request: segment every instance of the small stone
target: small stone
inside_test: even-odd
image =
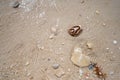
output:
[[[109,48],[105,48],[108,50],[109,50]]]
[[[63,46],[65,43],[62,43]]]
[[[49,39],[53,39],[54,38],[54,34],[51,34],[49,37]]]
[[[93,48],[93,44],[89,42],[87,42],[87,45],[88,49],[92,49]]]
[[[57,31],[58,30],[54,27],[52,27],[51,30],[52,33],[56,33]]]
[[[54,64],[52,65],[53,69],[58,69],[60,65],[56,63],[57,64]]]
[[[58,33],[58,29],[54,27],[51,28],[51,33],[54,34],[55,37]]]
[[[115,73],[112,71],[108,74],[113,75]]]
[[[68,69],[69,73],[71,70],[69,67]]]
[[[61,56],[60,59],[63,63],[64,59],[63,56],[62,58]]]
[[[115,40],[113,40],[113,44],[117,44],[117,41]]]
[[[27,77],[28,77],[32,74],[30,73],[31,72],[27,73]]]
[[[81,69],[79,69],[79,73],[81,77],[83,74],[83,70]]]
[[[38,49],[43,50],[44,48],[44,46],[41,46],[38,42],[37,47]]]
[[[82,0],[81,3],[82,4],[86,1]]]
[[[44,46],[40,46],[40,44],[37,45],[38,49],[43,50],[44,50]]]
[[[13,8],[18,8],[20,4],[18,1],[15,1],[13,4]]]
[[[88,67],[89,70],[93,70],[95,65],[97,64],[95,63],[91,63]]]
[[[95,12],[98,16],[100,13],[97,9]]]
[[[75,47],[72,53],[71,60],[74,64],[80,67],[87,67],[90,63],[90,58],[84,54],[82,53],[82,49],[79,47]]]
[[[55,75],[59,78],[61,78],[65,73],[62,68],[60,68],[56,70]]]
[[[44,48],[44,46],[40,47],[41,50],[45,49]]]
[[[52,59],[49,58],[46,60],[50,61]]]
[[[25,66],[29,66],[27,65],[31,64],[27,61],[25,64]]]
[[[34,77],[32,76],[31,75],[30,80],[33,80]]]
[[[101,25],[106,26],[106,24],[104,23]]]
[[[10,66],[11,69],[16,66],[16,64],[13,64],[11,65]]]

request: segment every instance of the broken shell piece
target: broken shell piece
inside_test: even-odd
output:
[[[58,68],[60,69],[57,69],[55,74],[58,78],[62,77],[65,73],[62,68]]]
[[[88,49],[92,49],[93,48],[93,44],[89,42],[87,42],[87,45]]]
[[[57,28],[53,27],[51,29],[51,33],[55,35],[59,34],[58,33],[58,32]]]
[[[53,34],[52,33],[49,37],[49,39],[53,39],[55,35]]]
[[[27,61],[25,64],[25,66],[29,66],[27,65],[31,64]]]
[[[101,25],[106,26],[106,24],[104,23]]]
[[[89,65],[90,63],[90,58],[84,54],[82,53],[82,49],[78,47],[77,47],[75,48],[74,49],[72,53],[71,60],[75,65],[76,65],[80,67],[85,67]]]
[[[18,8],[20,4],[18,1],[15,1],[13,4],[13,8]]]
[[[100,13],[97,9],[95,12],[98,16]]]
[[[56,35],[57,37],[58,31],[56,28],[52,27],[51,30],[51,36],[50,34],[49,39],[53,39]]]

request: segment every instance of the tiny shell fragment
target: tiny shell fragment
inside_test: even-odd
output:
[[[62,77],[65,73],[62,68],[58,68],[60,69],[57,69],[55,74],[58,78]]]
[[[98,16],[100,13],[97,9],[95,12]]]
[[[93,44],[91,42],[87,42],[87,45],[88,49],[92,49],[93,48]]]

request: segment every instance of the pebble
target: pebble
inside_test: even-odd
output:
[[[69,67],[68,69],[69,73],[71,70]]]
[[[37,48],[41,50],[45,49],[44,48],[44,46],[42,46],[39,44],[37,44]]]
[[[74,64],[80,67],[86,67],[90,64],[90,60],[89,56],[87,56],[84,54],[83,53],[81,48],[79,47],[75,47],[72,53],[71,60],[73,63]]]
[[[52,65],[53,69],[58,69],[60,65],[56,63]]]
[[[95,65],[97,64],[95,63],[91,63],[88,67],[89,70],[93,70]]]
[[[63,45],[66,43],[61,43]]]
[[[52,27],[51,30],[51,36],[50,34],[49,39],[53,39],[58,33],[58,30],[54,27]]]
[[[108,74],[113,75],[115,73],[112,71]]]
[[[81,3],[82,4],[86,1],[82,0]]]
[[[117,44],[117,41],[115,40],[113,40],[113,44]]]
[[[35,78],[32,76],[28,79],[33,80]]]
[[[79,69],[79,73],[81,77],[83,74],[83,73],[82,69]]]
[[[54,35],[57,35],[57,29],[54,27],[53,28],[52,26],[51,31]]]
[[[111,48],[106,48],[106,50],[109,50]]]
[[[13,64],[11,65],[10,66],[11,69],[16,66],[16,64]]]
[[[64,74],[65,76],[65,73],[62,68],[60,68],[56,70],[55,75],[59,78],[61,78]]]
[[[29,66],[27,65],[31,64],[27,61],[25,64],[25,66]]]
[[[15,1],[13,4],[13,8],[18,8],[20,4],[18,1]]]
[[[92,49],[93,48],[93,44],[91,42],[87,42],[87,45],[88,49]]]
[[[29,71],[26,76],[29,77],[31,74]]]
[[[49,39],[53,39],[55,35],[53,34],[52,33],[49,37]]]
[[[45,49],[44,48],[44,46],[40,47],[41,50]]]
[[[61,56],[60,59],[63,63],[64,59],[63,56],[62,58]]]
[[[106,24],[104,23],[101,25],[106,26]]]
[[[99,15],[101,13],[97,10],[94,12]]]

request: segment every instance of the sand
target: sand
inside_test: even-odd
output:
[[[120,0],[17,0],[21,3],[18,8],[13,8],[13,3],[14,5],[15,0],[0,0],[0,80],[101,80],[91,74],[86,78],[85,74],[90,72],[87,67],[83,69],[83,68],[78,67],[72,63],[70,59],[72,50],[76,44],[79,44],[86,54],[90,54],[89,56],[103,68],[103,72],[107,74],[106,80],[120,80],[120,68],[119,70],[120,64],[120,15]],[[81,25],[83,32],[77,37],[73,37],[68,34],[68,29],[76,25]],[[85,45],[87,41],[93,44],[92,50],[86,50]],[[55,64],[59,64],[59,68],[55,70],[52,66]],[[83,71],[83,74],[80,72]],[[50,30],[53,29],[53,31]]]

